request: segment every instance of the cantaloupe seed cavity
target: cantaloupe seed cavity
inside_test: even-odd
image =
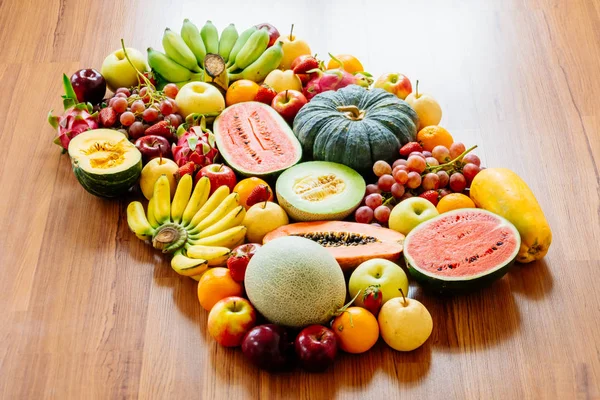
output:
[[[125,155],[127,151],[125,147],[124,139],[116,143],[109,141],[96,141],[91,146],[86,149],[81,150],[82,153],[89,156],[90,167],[104,169],[112,168],[123,163],[125,160]]]
[[[289,236],[297,236],[312,240],[324,247],[356,246],[365,245],[372,243],[379,242],[377,238],[371,236],[348,232],[311,232],[307,233],[303,233],[293,234]]]
[[[152,239],[152,243],[154,248],[161,250],[164,252],[172,252],[182,247],[186,243],[188,236],[187,231],[180,225],[172,223],[168,223],[159,227],[156,231]]]
[[[311,175],[306,176],[296,179],[293,186],[294,191],[301,199],[311,201],[321,201],[333,195],[343,192],[346,186],[345,181],[333,173],[322,175],[317,176]]]

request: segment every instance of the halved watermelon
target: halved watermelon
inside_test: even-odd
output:
[[[407,235],[404,244],[404,255],[409,271],[414,278],[425,286],[439,292],[457,292],[473,290],[485,286],[502,277],[514,262],[520,247],[520,236],[515,226],[504,218],[487,211],[474,209],[462,209],[448,212],[420,224]]]
[[[242,175],[263,177],[280,172],[294,165],[300,161],[302,153],[301,146],[290,127],[280,115],[271,107],[259,102],[243,102],[227,107],[215,120],[213,127],[218,149],[226,163]]]

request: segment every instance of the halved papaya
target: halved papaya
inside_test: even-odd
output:
[[[394,261],[398,260],[403,249],[404,235],[390,229],[352,222],[336,221],[319,221],[315,222],[301,222],[283,226],[271,232],[264,237],[263,244],[276,238],[284,236],[298,236],[310,239],[324,246],[336,259],[344,271],[352,270],[363,262],[373,258],[382,258]]]

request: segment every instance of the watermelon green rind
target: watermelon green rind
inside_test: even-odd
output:
[[[495,281],[503,277],[515,263],[520,246],[520,236],[518,231],[512,223],[504,218],[498,215],[482,209],[470,209],[466,208],[444,213],[436,217],[422,223],[413,229],[406,237],[404,243],[404,258],[409,272],[412,277],[426,288],[439,293],[446,294],[455,294],[469,292],[491,285]],[[517,244],[511,256],[505,261],[485,271],[468,276],[457,276],[457,277],[438,275],[419,267],[411,255],[409,250],[410,242],[417,232],[422,229],[426,229],[441,219],[454,215],[458,215],[468,211],[473,211],[490,214],[502,222],[502,226],[506,226],[512,231]]]

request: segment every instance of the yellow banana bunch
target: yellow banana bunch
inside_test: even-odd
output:
[[[208,268],[225,264],[232,248],[244,242],[246,230],[242,223],[246,213],[245,208],[239,204],[239,194],[230,192],[228,186],[221,186],[209,197],[210,183],[207,177],[201,178],[194,188],[191,175],[184,175],[179,181],[172,202],[170,198],[169,180],[164,174],[155,183],[153,195],[148,204],[146,213],[141,202],[135,201],[127,206],[127,220],[129,228],[142,240],[151,240],[153,246],[165,253],[174,253],[171,263],[172,268],[181,275],[194,277],[200,275]]]

